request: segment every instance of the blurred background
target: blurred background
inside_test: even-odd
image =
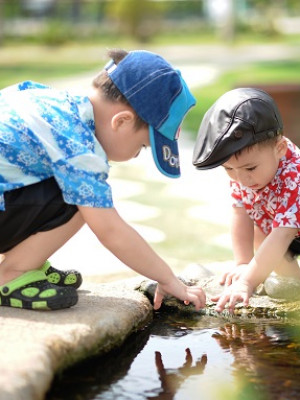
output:
[[[196,97],[201,96],[201,101],[186,120],[186,127],[195,134],[204,113],[219,95],[233,87],[244,85],[264,85],[278,97],[283,112],[289,114],[286,122],[292,131],[290,134],[297,140],[293,118],[299,124],[298,113],[293,115],[291,108],[299,109],[300,59],[300,2],[296,0],[0,0],[0,88],[25,79],[31,79],[43,81],[99,69],[105,61],[106,48],[121,47],[128,49],[143,48],[157,51],[174,63],[180,65],[202,65],[201,95],[195,90]],[[289,93],[283,102],[277,92]]]
[[[300,0],[0,0],[0,88],[25,80],[33,80],[59,87],[82,89],[87,88],[96,72],[107,62],[107,48],[144,49],[159,53],[181,70],[197,100],[197,104],[188,114],[183,124],[181,152],[182,178],[175,183],[156,174],[153,162],[144,161],[143,169],[138,161],[112,169],[115,180],[117,197],[123,198],[120,188],[125,180],[126,203],[120,203],[121,212],[136,224],[138,214],[143,214],[141,232],[163,257],[172,258],[172,264],[182,266],[190,262],[227,261],[232,257],[228,229],[230,211],[228,207],[229,201],[226,197],[227,185],[221,172],[216,171],[198,172],[191,165],[192,146],[204,114],[213,102],[226,91],[239,86],[249,86],[262,87],[274,97],[282,113],[286,135],[300,146]],[[78,264],[84,262],[77,253]],[[141,209],[142,204],[149,209]]]

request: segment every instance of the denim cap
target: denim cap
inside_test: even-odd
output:
[[[169,177],[176,178],[180,176],[180,169],[178,145],[178,138],[180,130],[180,126],[187,112],[196,103],[195,99],[189,90],[179,71],[174,69],[169,63],[160,56],[148,51],[139,50],[129,52],[127,56],[116,65],[112,60],[107,64],[105,68],[110,78],[127,100],[140,118],[144,120],[149,126],[150,143],[154,160],[160,172]]]
[[[261,89],[253,88],[239,88],[230,91],[221,96],[206,113],[201,123],[193,152],[193,165],[198,169],[202,170],[214,168],[223,164],[233,155],[244,148],[260,142],[277,136],[282,133],[283,127],[282,120],[276,104],[270,95]]]

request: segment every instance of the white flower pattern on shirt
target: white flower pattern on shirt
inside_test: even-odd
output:
[[[300,235],[300,149],[287,138],[288,148],[286,155],[280,160],[278,169],[275,177],[262,191],[255,191],[243,186],[235,181],[231,181],[231,195],[234,200],[233,207],[244,207],[247,213],[266,235],[270,234],[273,228],[280,227],[289,227],[298,229],[298,235]]]
[[[55,178],[61,189],[65,201],[70,204],[94,207],[113,207],[111,189],[107,182],[109,167],[105,152],[96,138],[93,111],[92,105],[87,97],[83,96],[72,95],[66,91],[59,91],[38,83],[27,81],[9,87],[0,91],[1,118],[0,123],[0,210],[5,210],[4,193],[8,191],[38,182],[51,177]]]

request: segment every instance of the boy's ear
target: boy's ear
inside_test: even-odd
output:
[[[113,116],[111,121],[112,127],[114,130],[118,130],[119,128],[123,128],[128,126],[134,122],[135,122],[135,116],[133,112],[129,110],[123,110],[125,111],[121,111]]]
[[[276,144],[276,148],[279,158],[283,157],[286,153],[287,149],[287,141],[283,138],[281,138]]]

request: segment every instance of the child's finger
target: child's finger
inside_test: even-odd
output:
[[[233,313],[235,307],[236,301],[237,303],[236,297],[233,297],[229,300],[228,304],[228,308],[231,314],[232,313]]]
[[[210,298],[210,300],[214,302],[218,302],[221,296],[222,295],[216,295]]]
[[[226,303],[230,300],[230,296],[228,295],[224,295],[220,297],[217,304],[215,309],[216,309],[217,312],[222,312],[224,310]]]
[[[192,302],[195,306],[195,308],[197,311],[202,308],[205,307],[206,299],[205,295],[202,291],[200,294],[189,294],[189,300],[185,300],[185,304],[187,301],[188,303]]]
[[[223,274],[219,281],[220,286],[221,285],[224,285],[225,281],[226,281],[227,273],[226,273],[224,274]]]
[[[247,295],[246,294],[243,298],[243,304],[244,306],[248,306],[249,304],[249,296]]]
[[[225,285],[226,286],[230,286],[232,284],[233,278],[231,274],[228,274],[226,278]]]
[[[243,301],[243,304],[246,305],[248,304],[248,298],[247,294],[242,295],[240,294],[232,294],[228,303],[228,306],[231,313],[233,313],[236,303]]]
[[[154,310],[158,310],[161,306],[164,296],[161,292],[160,293],[159,287],[157,287],[155,293],[153,302],[154,306]]]

